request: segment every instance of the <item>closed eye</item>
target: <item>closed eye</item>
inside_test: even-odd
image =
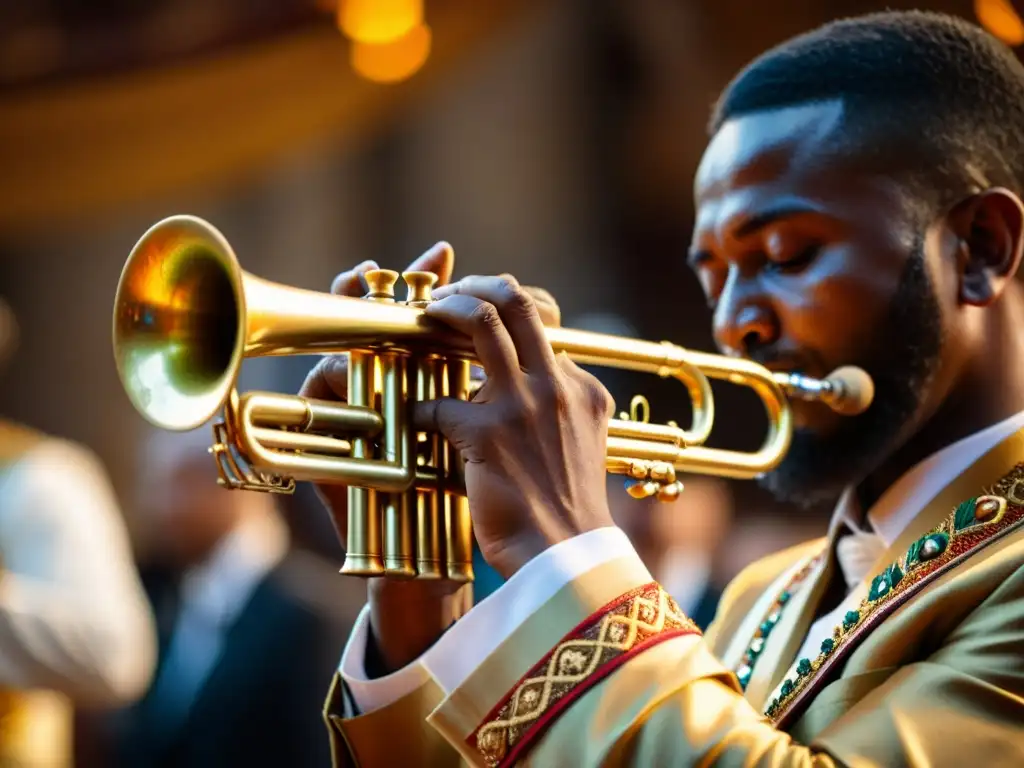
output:
[[[786,274],[799,272],[811,263],[821,251],[821,247],[818,243],[806,248],[795,257],[782,261],[775,261],[769,260],[766,266],[766,271]]]

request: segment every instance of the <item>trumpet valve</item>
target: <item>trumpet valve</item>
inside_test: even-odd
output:
[[[438,276],[432,272],[424,271],[408,271],[402,273],[402,277],[407,287],[407,294],[406,303],[411,306],[424,307],[432,301],[432,290],[438,280]]]
[[[395,285],[399,277],[399,273],[392,270],[378,269],[367,271],[364,275],[369,291],[363,298],[380,301],[394,301],[395,295]]]

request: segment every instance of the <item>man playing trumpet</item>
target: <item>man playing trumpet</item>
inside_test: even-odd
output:
[[[542,330],[553,311],[508,277],[468,277],[438,288],[425,312],[471,337],[488,378],[472,401],[438,400],[416,404],[419,428],[439,431],[462,452],[475,533],[484,556],[508,581],[471,610],[454,584],[375,579],[328,700],[326,715],[338,765],[708,765],[1015,765],[1024,762],[1024,511],[1024,287],[1015,281],[1024,242],[1024,70],[1010,51],[968,23],[920,13],[889,13],[833,23],[765,53],[736,77],[719,101],[695,184],[697,215],[690,261],[714,308],[714,335],[722,351],[818,377],[843,364],[860,364],[876,381],[876,400],[863,415],[844,419],[818,404],[793,403],[796,432],[787,458],[763,482],[778,496],[798,503],[842,496],[825,537],[755,562],[729,585],[714,622],[703,636],[651,577],[608,512],[603,448],[612,405],[605,388],[569,360],[553,354]],[[344,394],[345,366],[327,358],[311,373],[302,394],[323,399]],[[448,282],[453,267],[451,250],[440,245],[413,264]],[[339,525],[344,525],[344,488],[320,487]],[[337,278],[335,292],[357,295],[364,265]]]

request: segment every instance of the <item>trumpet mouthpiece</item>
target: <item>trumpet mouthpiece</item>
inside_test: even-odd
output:
[[[850,416],[858,415],[866,411],[873,401],[875,391],[873,380],[864,370],[853,366],[844,366],[834,371],[826,378],[826,382],[829,386],[825,400],[834,411],[843,415]]]

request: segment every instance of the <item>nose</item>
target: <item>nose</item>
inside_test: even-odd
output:
[[[780,332],[779,322],[768,297],[759,290],[756,280],[744,279],[737,270],[733,270],[720,297],[713,321],[713,331],[716,344],[723,353],[747,356],[755,349],[773,344],[778,340]]]

